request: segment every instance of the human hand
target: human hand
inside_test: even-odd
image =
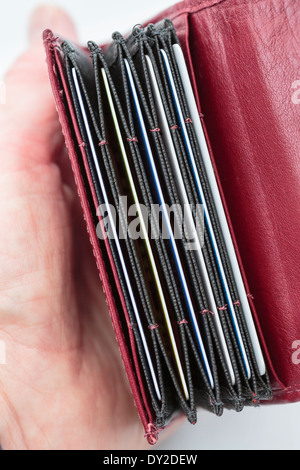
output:
[[[0,108],[0,247],[0,339],[6,346],[6,365],[0,365],[0,443],[4,449],[137,449],[146,445],[124,372],[82,215],[49,84],[41,38],[42,30],[47,27],[72,40],[77,40],[74,25],[62,10],[50,6],[37,8],[30,22],[30,47],[17,61],[5,78],[7,101]]]

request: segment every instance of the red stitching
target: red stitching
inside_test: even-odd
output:
[[[217,308],[219,311],[223,311],[227,310],[227,306],[228,306],[226,303],[225,305],[221,307],[217,307]]]
[[[171,130],[178,129],[179,129],[179,126],[177,125],[172,125],[174,126],[170,127]]]
[[[182,320],[177,322],[178,324],[179,325],[188,324],[188,321],[186,319],[182,319]]]
[[[235,303],[234,301],[234,305],[238,306],[239,308],[240,304],[240,302],[238,299]]]
[[[154,325],[150,325],[147,327],[151,330],[153,330],[159,327],[159,325],[157,324],[152,324]]]
[[[138,141],[137,137],[128,137],[127,140],[129,142],[138,142]]]
[[[107,141],[103,140],[101,142],[100,141],[98,145],[101,146],[106,145],[109,143]]]
[[[83,149],[86,145],[85,142],[81,142],[79,145],[79,147],[83,147]]]
[[[187,118],[186,120],[185,118],[185,123],[189,123],[189,124],[193,122],[191,118]]]
[[[207,309],[205,309],[199,312],[203,315],[207,313],[210,313],[211,315],[215,315],[213,314],[215,313]]]
[[[158,439],[159,432],[165,429],[165,427],[158,428],[152,423],[148,423],[147,427],[147,431],[144,436],[144,437],[148,438],[152,438],[151,444],[155,444]]]
[[[153,128],[155,129],[150,129],[150,132],[160,132],[160,128]]]

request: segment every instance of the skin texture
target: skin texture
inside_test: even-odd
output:
[[[0,365],[0,443],[4,449],[138,449],[147,447],[142,427],[132,400],[99,279],[83,219],[49,84],[41,38],[42,31],[47,27],[72,40],[77,40],[74,25],[62,10],[51,6],[38,8],[31,18],[29,30],[30,47],[17,61],[5,77],[6,93],[6,104],[0,106],[0,339],[6,344],[6,365]]]

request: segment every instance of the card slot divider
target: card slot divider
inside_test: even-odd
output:
[[[134,163],[135,168],[137,172],[137,180],[142,181],[141,188],[143,196],[143,200],[148,210],[151,203],[147,200],[150,196],[150,192],[147,180],[143,171],[141,167],[141,156],[138,152],[138,147],[131,141],[129,144],[130,150]],[[134,130],[129,131],[118,97],[112,80],[108,69],[106,69],[107,74],[109,78],[113,94],[118,107],[121,118],[122,123],[125,128],[126,135],[134,134]],[[163,244],[161,246],[161,240],[155,236],[154,238],[159,257],[164,267],[168,266],[165,262],[166,253],[164,249],[165,248]],[[168,285],[172,285],[172,278],[170,274],[167,280]],[[177,295],[176,288],[173,292],[172,298]],[[182,319],[180,316],[179,318],[181,321]],[[105,67],[105,61],[104,64]]]
[[[112,264],[115,268],[117,272],[117,282],[120,284],[121,290],[118,294],[122,293],[122,300],[124,299],[125,303],[124,307],[126,308],[126,320],[129,336],[132,337],[132,332],[136,342],[132,341],[134,354],[135,364],[138,378],[143,388],[143,398],[147,402],[144,388],[141,379],[141,375],[139,370],[135,347],[136,344],[140,359],[143,371],[145,375],[145,379],[149,389],[150,383],[149,375],[147,368],[142,352],[142,345],[140,336],[138,332],[134,327],[134,319],[131,306],[126,289],[122,273],[120,271],[118,264],[116,251],[108,237],[104,237],[105,242],[108,242],[109,250],[112,257]],[[78,144],[81,145],[82,142],[87,141],[87,139],[82,140],[82,136],[85,135],[85,131],[80,124],[80,120],[78,119],[79,113],[78,105],[76,106],[76,97],[75,92],[71,84],[72,83],[72,79],[70,71],[67,65],[67,71],[70,89],[73,97],[73,103],[75,107],[75,112],[77,115],[77,121],[79,128]],[[93,168],[92,160],[88,150],[88,145],[86,144],[82,152],[85,165],[90,169]],[[102,197],[96,189],[95,189],[93,194],[97,197],[94,202],[98,203],[95,208],[97,209],[98,205],[104,202],[103,201]],[[94,188],[98,188],[95,182],[96,178],[93,172],[92,180],[92,184]],[[101,229],[104,229],[102,218],[98,216],[101,225]]]
[[[160,342],[161,350],[163,348],[163,344],[164,343]],[[164,353],[164,351],[162,351],[165,356],[165,359],[167,359],[167,357]],[[157,335],[159,340],[159,335],[157,334],[157,330],[155,332]],[[170,364],[168,367],[170,368]],[[174,383],[174,379],[173,377],[173,381]],[[195,419],[193,417],[191,419]],[[192,417],[193,415],[193,414],[192,412]],[[172,374],[172,371],[171,372]]]
[[[228,270],[227,275],[232,284],[232,296],[234,301],[238,300],[237,293],[234,285],[234,281],[229,260],[224,244],[224,241],[222,244],[222,234],[213,202],[208,182],[205,176],[205,171],[200,156],[199,158],[200,152],[197,143],[193,126],[187,126],[187,130],[193,149],[193,153],[198,156],[197,163],[199,173],[201,176],[201,182],[206,190],[207,202],[209,206],[210,212],[213,216],[214,228],[219,239],[219,244],[224,257],[225,264]],[[175,77],[174,82],[177,89],[182,108],[184,112],[184,118],[189,120],[189,115],[182,85],[173,51],[171,46],[172,42],[171,37],[171,30],[174,36],[177,34],[171,25],[163,31],[167,36],[168,42],[165,42],[162,35],[158,36],[160,37],[169,57],[171,66]]]
[[[129,242],[125,239],[126,248],[138,292],[138,296],[142,303],[143,311],[147,318],[148,328],[155,323],[154,318],[149,316],[149,314],[151,307],[151,302],[144,284],[140,265],[137,261],[138,257],[135,251],[134,242],[129,236]],[[159,378],[161,397],[162,397],[161,406],[159,404],[155,396],[149,377],[147,375],[147,380],[148,390],[151,397],[151,402],[156,414],[159,426],[163,426],[165,422],[165,396],[163,383],[163,379],[161,373],[161,367],[156,340],[156,334],[154,330],[148,329],[153,344],[156,361],[157,370]],[[111,157],[108,153],[108,147],[106,146],[101,146],[102,156],[106,173],[108,177],[110,187],[112,191],[116,209],[120,216],[121,225],[123,230],[126,228],[126,223],[123,212],[119,204],[117,194],[119,194],[119,189],[115,173],[113,167]],[[106,140],[105,136],[100,135],[98,128],[96,132],[99,141]],[[85,92],[85,96],[88,102],[87,92],[83,80],[81,80],[81,85]],[[132,318],[132,326],[136,325]],[[89,102],[88,106],[91,112],[91,106]],[[77,65],[74,60],[73,66]],[[93,126],[97,126],[96,121]],[[77,71],[80,75],[80,70]]]
[[[196,291],[195,296],[197,299],[202,298],[202,304],[198,305],[199,312],[208,311],[207,303],[205,303],[205,298],[206,298],[203,286],[201,282],[201,277],[192,251],[184,251],[184,241],[183,244],[183,251],[185,255],[185,260],[188,264],[189,270],[193,280],[191,284]],[[170,185],[166,184],[165,187],[171,187],[171,192],[172,196],[171,205],[176,204],[176,208],[180,203],[173,177],[172,171],[168,162],[165,151],[161,153],[165,156],[164,161],[165,168],[163,168],[162,173],[164,175],[168,174]],[[217,370],[213,356],[212,341],[209,335],[208,337],[210,354],[214,375],[215,381],[216,383]],[[215,330],[211,328],[211,323],[204,320],[205,325],[206,335],[208,334],[208,330],[211,330],[211,334],[215,337]],[[141,58],[143,58],[143,54],[144,38],[141,33],[141,40],[139,41],[140,47]],[[149,81],[147,69],[144,62],[144,75],[147,83]],[[154,126],[158,126],[158,122],[154,107],[153,111],[154,121]],[[216,389],[216,394],[217,403],[221,401],[218,389],[218,383]],[[220,359],[224,366],[226,372],[226,367],[221,354]],[[151,87],[147,86],[148,93],[152,95]],[[235,394],[234,390],[230,386],[230,382],[228,382],[229,388],[231,388],[233,395]],[[163,150],[164,145],[161,141]],[[198,290],[196,287],[198,284]]]
[[[228,330],[223,320],[222,322],[223,332],[224,332],[227,342],[227,346],[229,346],[230,354],[234,369],[234,370],[238,384],[237,384],[239,399],[242,400],[242,395],[241,397],[242,392],[241,385],[240,376],[238,372],[235,359],[233,355],[233,350],[232,346],[228,332]],[[244,379],[244,382],[247,381],[247,377],[246,377],[244,372],[244,368],[240,368],[242,375]],[[179,134],[178,126],[177,125],[173,132],[173,139],[176,134]],[[235,352],[240,356],[239,348],[235,348]],[[225,304],[225,302],[221,303],[218,303],[219,307]],[[257,395],[253,391],[255,398],[256,396],[255,401],[257,401]],[[240,409],[240,405],[238,403],[236,408]],[[206,259],[206,265],[208,266],[207,260],[207,256]],[[212,276],[210,276],[210,280],[212,281]],[[193,182],[192,178],[190,178],[190,181]],[[166,47],[165,43],[162,47]],[[159,46],[157,46],[157,50],[159,50]],[[194,189],[194,195],[196,192],[194,187]],[[214,294],[216,294],[216,290],[214,290]],[[157,36],[156,38],[156,43],[157,41]],[[225,328],[225,333],[224,330],[224,326]],[[217,280],[218,282],[218,278],[217,276]],[[179,138],[180,140],[180,135]]]
[[[171,191],[168,188],[169,197],[171,201],[171,205],[178,204],[179,202],[174,182],[173,182],[171,170],[167,160],[163,142],[159,132],[152,132],[153,139],[158,140],[159,143],[155,142],[156,147],[160,148],[160,152],[158,154],[160,158],[160,162],[163,168],[161,173],[162,173],[165,180],[165,187],[170,188],[171,186]],[[210,352],[210,357],[214,373],[216,399],[219,404],[220,401],[219,387],[218,382],[217,369],[215,364],[214,353],[212,346],[211,334],[208,322],[204,318],[203,322],[207,338],[208,345]],[[141,100],[144,106],[145,114],[148,118],[148,124],[153,128],[158,128],[158,123],[155,111],[152,116],[147,106],[141,85],[139,86],[140,90]],[[190,257],[190,253],[183,250],[187,264],[189,265],[190,272],[193,273],[192,265]],[[201,311],[208,310],[207,305],[202,301],[200,308]],[[195,282],[192,283],[195,287],[198,283],[200,278],[192,274]],[[202,287],[201,291],[201,295],[199,291],[198,299],[199,301],[199,297],[205,298],[204,292]],[[144,76],[147,77],[147,70],[144,66]],[[135,73],[136,82],[138,83],[138,75]],[[169,181],[166,180],[166,175],[169,175]],[[126,46],[124,43],[123,47],[126,51]],[[134,64],[131,65],[134,72]]]
[[[175,379],[175,375],[170,366],[170,363],[168,359],[168,355],[166,353],[165,359],[168,364],[169,371],[171,374],[173,383],[177,391],[177,393],[180,392],[179,398],[182,406],[186,413],[188,418],[190,422],[195,422],[196,418],[196,413],[194,408],[193,393],[193,388],[189,386],[190,398],[190,406],[191,407],[187,408],[185,402],[183,404],[181,397],[181,390],[177,388],[177,384],[174,379]],[[125,88],[127,84],[127,79],[125,70],[125,66],[122,60],[120,58],[120,64],[121,69],[122,73],[122,80]],[[127,105],[129,110],[131,109],[128,87],[125,91]],[[132,131],[134,131],[134,121],[133,117],[129,111],[130,121],[130,126]],[[191,376],[189,372],[188,364],[186,364],[186,370],[188,377],[189,381]],[[184,338],[180,332],[182,342],[185,342]],[[137,160],[141,161],[141,154],[139,159]],[[120,49],[120,57],[122,57]],[[162,262],[162,257],[159,261]],[[185,356],[186,358],[186,354],[184,352]]]
[[[208,380],[207,383],[208,384]],[[202,368],[202,370],[203,370],[203,369]],[[209,386],[210,385],[208,385],[208,386]]]
[[[134,339],[131,331],[129,331],[130,344],[126,343],[120,319],[111,290],[111,286],[108,279],[107,268],[104,264],[104,261],[97,237],[90,206],[88,207],[86,188],[84,184],[78,160],[79,155],[78,151],[75,147],[74,138],[80,143],[80,133],[76,121],[73,108],[68,91],[62,67],[61,50],[61,44],[50,30],[46,30],[43,35],[49,73],[50,81],[56,105],[71,163],[77,188],[83,211],[84,216],[97,265],[103,289],[106,296],[108,306],[124,366],[128,377],[129,383],[140,418],[146,433],[149,444],[155,444],[157,440],[157,431],[154,423],[152,411],[149,406],[141,376],[137,358]],[[116,286],[117,290],[120,291],[119,282],[112,261],[110,249],[106,246],[107,252]],[[124,299],[120,294],[120,299],[126,322],[128,326],[128,313],[127,313]],[[131,362],[128,350],[128,346],[132,349],[133,365]],[[86,157],[84,148],[80,147],[82,158]],[[63,89],[67,103],[65,103],[60,92]],[[73,138],[71,131],[71,127],[76,135]],[[59,83],[60,78],[63,88]],[[135,375],[138,377],[136,382]],[[67,116],[69,111],[70,117]]]
[[[151,37],[152,41],[155,45],[156,53],[156,57],[155,57],[150,45],[146,42],[147,51],[149,55],[155,61],[159,57],[160,72],[164,77],[165,73],[161,58],[159,52],[160,47],[158,43],[158,34],[152,37],[151,34],[154,29],[154,25],[148,25],[147,30],[147,34]],[[175,121],[175,124],[172,135],[174,140],[181,141],[175,116],[175,112],[172,108],[171,101],[169,103],[163,93],[163,101],[167,111],[166,113],[169,120],[172,119],[174,120],[168,123],[172,128]],[[226,333],[227,344],[231,352],[231,359],[233,363],[236,377],[238,384],[238,393],[241,397],[241,385],[235,359],[234,361],[233,350],[227,328],[226,329],[227,335]],[[181,169],[184,170],[185,181],[189,181],[194,182],[189,171],[186,159],[184,165],[179,151],[178,155],[180,162]],[[160,89],[167,89],[167,96],[171,96],[168,85],[168,81],[165,76],[164,78],[159,86]],[[210,280],[215,284],[213,287],[214,295],[216,292],[216,280],[211,275],[211,269],[210,272]],[[186,190],[189,191],[189,199],[196,203],[190,191],[189,185],[187,183]],[[209,261],[206,254],[205,259],[206,265],[209,269]],[[180,148],[184,155],[183,143]],[[232,388],[230,382],[228,382],[229,388]],[[188,179],[185,169],[189,174],[189,178]],[[218,303],[219,307],[225,303]],[[165,49],[167,44],[162,44]],[[218,285],[219,291],[220,289],[220,285]],[[241,408],[239,404],[237,408]],[[224,321],[222,326],[224,327]],[[228,380],[228,374],[227,376],[227,382]]]
[[[134,150],[138,150],[138,146],[137,143],[129,142],[129,146],[131,147],[132,154],[135,161],[135,166],[138,172],[138,176],[139,176],[138,180],[143,181],[142,188],[143,197],[147,207],[153,202],[150,196],[150,192],[147,180],[147,177],[145,177],[145,172],[141,164],[141,159],[140,155],[135,155]],[[117,104],[120,109],[120,113],[123,119],[123,123],[125,130],[126,135],[130,134],[134,135],[134,126],[133,119],[129,120],[129,124],[131,127],[130,132],[125,121],[124,125],[124,120],[125,118],[113,83],[112,81],[111,85]],[[155,240],[158,245],[159,250],[160,238],[158,241],[155,236]],[[182,321],[182,317],[177,318],[178,322]],[[177,296],[178,294],[176,288],[174,290]],[[169,263],[167,261],[166,265],[169,267]],[[161,262],[164,258],[160,257]],[[173,284],[168,282],[169,286]],[[163,244],[161,248],[165,248]],[[172,280],[172,275],[169,279]],[[208,389],[210,388],[207,382]],[[164,251],[163,255],[164,257],[165,253]],[[137,168],[140,167],[140,169]]]
[[[212,335],[212,338],[218,353],[217,356],[221,364],[221,370],[225,377],[227,384],[228,389],[231,391],[234,400],[237,400],[236,392],[232,386],[231,380],[226,363],[225,362],[222,350],[220,346],[220,341],[217,334],[215,325],[211,318],[216,314],[214,312],[210,312],[208,307],[203,310],[208,310],[205,316],[209,318],[208,325]],[[212,289],[213,294],[215,299],[217,299],[216,292],[218,285],[212,281],[215,281],[214,277],[214,273],[212,272],[211,265],[208,259],[209,255],[205,246],[203,246],[202,249],[203,256],[207,270]],[[193,260],[196,279],[198,279],[198,284],[201,275],[197,264],[195,259]],[[239,375],[236,376],[237,381],[239,381]],[[219,370],[218,366],[215,367]],[[234,371],[237,372],[237,369]],[[227,340],[229,339],[227,336]],[[227,345],[228,347],[228,340]]]

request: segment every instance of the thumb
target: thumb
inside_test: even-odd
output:
[[[50,163],[58,149],[62,144],[61,134],[48,77],[42,40],[43,29],[49,28],[61,36],[76,41],[76,30],[74,24],[67,14],[60,8],[49,5],[42,5],[35,9],[29,21],[29,47],[15,63],[6,75],[4,82],[6,89],[6,103],[1,109],[1,133],[0,140],[2,151],[9,154],[10,158],[0,160],[0,173],[4,171],[24,169],[25,164],[27,169],[32,165]]]

